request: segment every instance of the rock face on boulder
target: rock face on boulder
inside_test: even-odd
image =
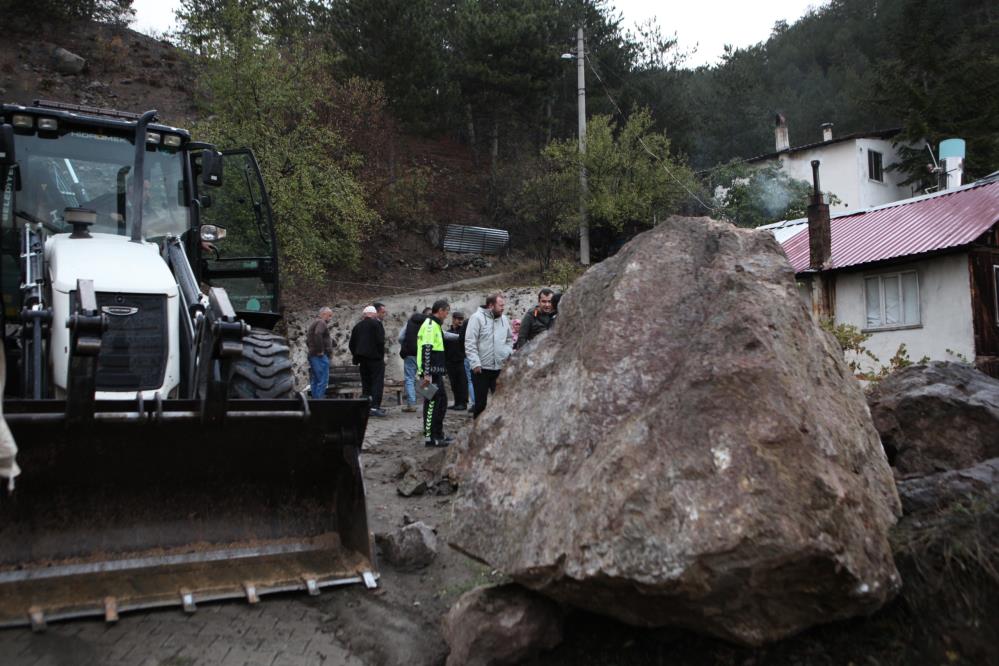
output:
[[[450,649],[447,666],[499,666],[520,664],[542,651],[556,646],[562,641],[562,611],[555,603],[517,585],[509,585],[478,588],[462,595],[444,618],[443,632]]]
[[[500,376],[498,391],[474,426],[457,463],[459,487],[453,510],[452,545],[557,600],[641,626],[679,625],[746,644],[763,644],[822,622],[873,612],[894,595],[900,584],[886,535],[901,509],[892,476],[862,394],[833,339],[819,330],[798,298],[793,273],[772,236],[704,218],[672,218],[631,241],[617,255],[591,268],[563,297],[556,327],[514,356]]]
[[[949,471],[900,481],[897,485],[904,512],[908,515],[941,509],[955,502],[990,495],[999,495],[999,458],[995,458],[966,469]]]
[[[902,369],[881,380],[868,399],[874,421],[893,467],[902,476],[932,474],[943,471],[967,468],[990,458],[999,457],[999,381],[964,363],[932,362]]]

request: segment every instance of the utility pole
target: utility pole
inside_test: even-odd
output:
[[[585,266],[590,265],[590,238],[586,204],[587,192],[587,179],[584,159],[586,152],[586,102],[584,32],[580,25],[577,32],[577,52],[576,56],[577,66],[578,122],[580,165],[580,263]]]

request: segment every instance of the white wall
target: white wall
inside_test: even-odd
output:
[[[899,160],[898,152],[888,140],[865,138],[822,146],[781,156],[782,168],[789,177],[812,183],[811,160],[820,160],[820,184],[824,192],[833,192],[840,201],[829,206],[832,212],[864,209],[908,198],[914,195],[911,187],[900,185],[905,175],[894,171],[888,171],[887,167]],[[868,157],[869,149],[883,153],[884,183],[869,179]]]
[[[898,171],[889,171],[888,167],[899,161],[898,152],[889,140],[871,138],[856,140],[857,174],[857,182],[859,186],[859,194],[856,208],[867,208],[889,203],[914,196],[911,186],[901,184],[907,175]],[[884,183],[869,179],[868,155],[869,149],[882,153]]]
[[[917,262],[848,273],[838,273],[836,277],[836,291],[835,320],[837,324],[851,324],[864,331],[866,323],[864,292],[864,278],[868,276],[916,269],[918,278],[920,303],[920,327],[891,331],[867,331],[872,335],[864,345],[879,359],[881,365],[886,365],[902,343],[906,345],[909,357],[914,363],[926,355],[932,360],[959,360],[958,353],[971,362],[975,357],[968,257],[967,253],[955,253]],[[878,370],[869,358],[863,364],[864,370]]]
[[[820,160],[820,185],[823,192],[833,192],[841,202],[830,206],[831,211],[858,209],[859,187],[856,174],[856,160],[854,142],[845,141],[804,151],[799,151],[780,157],[783,171],[791,178],[812,183],[811,160]]]

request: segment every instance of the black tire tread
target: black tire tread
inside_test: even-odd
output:
[[[234,363],[233,374],[230,384],[230,398],[271,399],[291,398],[295,396],[293,367],[290,355],[290,350],[286,338],[264,329],[251,329],[250,333],[243,337],[243,356]]]

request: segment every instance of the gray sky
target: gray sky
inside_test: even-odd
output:
[[[629,28],[650,18],[656,18],[664,33],[677,33],[681,48],[688,50],[697,47],[697,52],[686,62],[690,66],[717,63],[725,43],[743,47],[765,40],[776,21],[783,19],[791,23],[801,17],[810,6],[822,6],[827,0],[771,0],[767,2],[751,2],[744,0],[703,0],[691,2],[664,2],[660,0],[612,0],[624,17],[624,25]],[[179,0],[133,0],[137,18],[132,28],[148,34],[165,32],[174,28],[173,10],[179,5]]]

